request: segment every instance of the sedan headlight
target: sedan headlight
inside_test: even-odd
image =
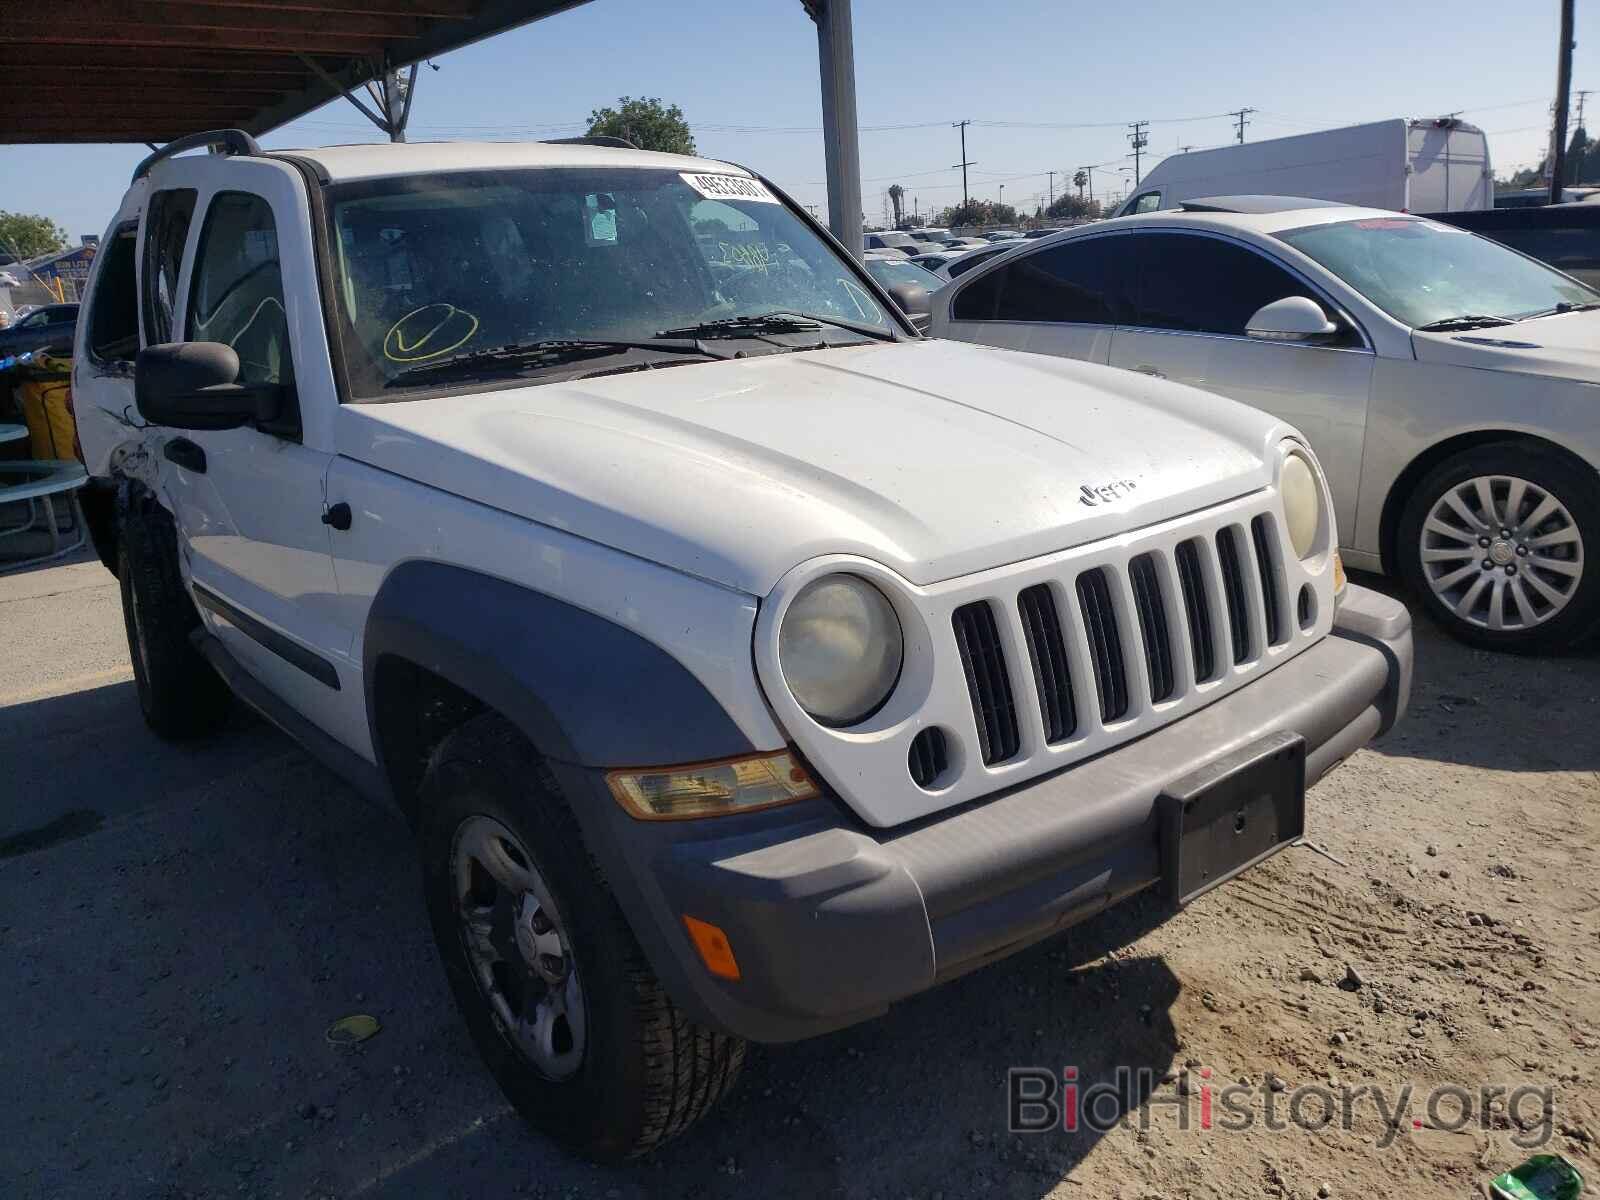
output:
[[[779,637],[779,663],[787,686],[800,706],[815,719],[832,727],[858,723],[878,709],[888,697],[899,676],[903,658],[903,632],[893,606],[877,588],[855,575],[835,574],[815,580],[802,589],[785,611]]]
[[[1323,517],[1323,491],[1316,472],[1303,451],[1290,449],[1284,461],[1280,477],[1280,487],[1289,537],[1296,554],[1301,560],[1310,557],[1316,547],[1318,533]]]

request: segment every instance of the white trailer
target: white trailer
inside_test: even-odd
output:
[[[1400,118],[1171,156],[1151,170],[1115,215],[1177,207],[1185,201],[1205,197],[1249,195],[1297,196],[1409,212],[1439,212],[1493,208],[1493,180],[1486,137],[1481,129],[1452,117],[1423,119]]]

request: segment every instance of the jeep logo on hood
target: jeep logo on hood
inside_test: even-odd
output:
[[[1137,485],[1134,480],[1124,479],[1098,485],[1080,485],[1080,502],[1089,506],[1095,506],[1106,503],[1110,503],[1125,496],[1135,489]]]

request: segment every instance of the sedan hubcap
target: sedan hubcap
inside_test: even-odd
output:
[[[1433,593],[1464,622],[1495,631],[1523,631],[1548,621],[1566,608],[1579,588],[1584,566],[1584,544],[1575,519],[1559,499],[1532,482],[1512,476],[1480,476],[1454,485],[1437,500],[1423,525],[1419,546],[1423,573]]]
[[[581,1064],[585,1045],[586,1012],[583,992],[563,922],[544,880],[525,848],[506,826],[487,816],[473,816],[460,825],[454,841],[452,868],[462,940],[477,983],[504,1035],[540,1073],[555,1081],[571,1077]]]

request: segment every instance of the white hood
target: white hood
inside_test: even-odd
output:
[[[767,356],[405,402],[344,405],[339,413],[338,448],[347,457],[754,595],[766,595],[783,573],[812,556],[859,553],[922,585],[1073,546],[1220,502],[1271,483],[1273,446],[1289,428],[1258,411],[1191,388],[1091,364],[943,341],[924,341]],[[1113,486],[1108,498],[1086,504],[1083,490]]]
[[[1545,317],[1464,333],[1412,333],[1415,352],[1420,361],[1481,369],[1510,371],[1600,383],[1600,309]]]

